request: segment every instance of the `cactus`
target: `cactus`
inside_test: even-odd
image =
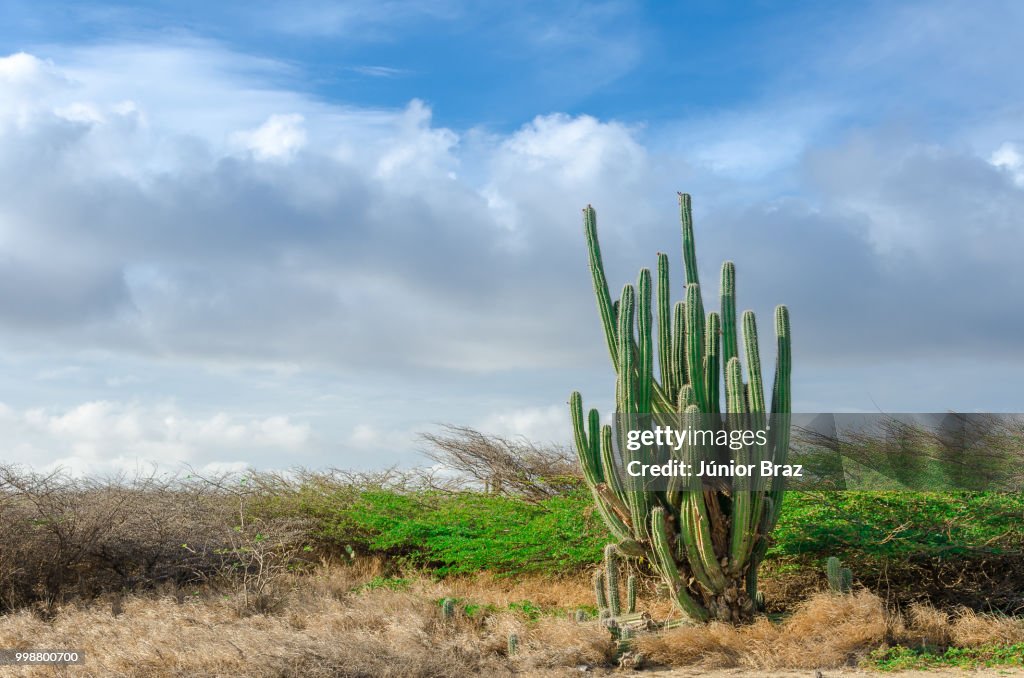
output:
[[[630,575],[627,579],[627,613],[632,614],[636,612],[637,586],[636,578],[634,575]]]
[[[507,644],[507,655],[511,657],[511,656],[515,656],[518,652],[519,644],[519,639],[517,634],[513,633],[508,635]]]
[[[455,606],[455,601],[450,598],[445,598],[442,602],[442,615],[444,619],[449,620],[454,618]]]
[[[621,614],[621,603],[619,587],[619,560],[617,548],[614,544],[610,544],[605,547],[604,554],[604,569],[599,568],[595,573],[593,580],[596,604],[601,618],[615,618]],[[634,581],[633,600],[635,605],[635,583]],[[627,591],[627,598],[631,595]]]
[[[843,594],[850,593],[852,589],[852,571],[848,568],[842,567],[840,559],[833,556],[828,558],[826,571],[830,590],[835,593]]]
[[[587,619],[587,612],[582,609],[578,609],[575,613],[574,618],[577,623],[584,623]]]
[[[606,546],[604,553],[605,557],[605,568],[606,590],[609,611],[612,617],[618,617],[621,613],[621,608],[619,586],[619,576],[618,559],[615,545],[610,544]]]
[[[608,611],[608,602],[605,590],[605,583],[603,570],[599,568],[595,573],[593,579],[593,584],[595,595],[595,599],[598,610],[602,614]]]
[[[598,240],[596,213],[590,205],[584,209],[584,232],[599,313],[616,378],[616,412],[620,417],[677,416],[686,422],[713,415],[726,428],[768,428],[767,445],[749,445],[736,452],[701,444],[687,444],[681,452],[692,460],[731,456],[738,462],[757,464],[765,459],[783,465],[789,444],[789,414],[791,410],[791,342],[788,310],[782,305],[776,309],[777,362],[770,394],[766,391],[760,360],[756,319],[750,310],[737,319],[735,266],[726,261],[721,270],[720,311],[705,312],[697,266],[690,195],[679,194],[685,280],[684,300],[672,303],[668,255],[659,252],[655,277],[644,267],[635,285],[627,284],[616,302],[610,293]],[[673,478],[666,491],[628,485],[621,473],[621,461],[639,457],[626,457],[621,431],[602,423],[597,409],[584,413],[582,397],[575,391],[569,401],[577,453],[597,510],[617,543],[606,548],[604,574],[594,581],[602,618],[620,615],[617,557],[644,558],[654,565],[676,605],[692,619],[749,620],[757,606],[757,570],[764,557],[782,505],[785,478],[722,479],[719,485],[702,486],[697,482]],[[635,605],[635,581],[627,584],[627,609],[632,612]]]

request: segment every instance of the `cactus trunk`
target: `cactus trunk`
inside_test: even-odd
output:
[[[744,445],[739,452],[702,443],[688,443],[681,449],[685,458],[713,460],[731,456],[737,463],[784,462],[789,442],[791,348],[788,310],[783,306],[776,308],[777,363],[768,407],[762,374],[755,314],[747,310],[737,323],[735,269],[731,261],[721,267],[720,310],[705,314],[697,266],[690,195],[680,194],[685,282],[683,300],[672,303],[668,255],[658,253],[656,275],[642,268],[636,285],[626,285],[618,302],[611,297],[598,241],[596,212],[589,205],[584,211],[584,224],[591,271],[606,342],[616,374],[616,414],[629,417],[676,415],[684,421],[712,415],[724,428],[768,428],[767,444]],[[624,482],[616,466],[640,457],[625,447],[622,431],[601,423],[597,410],[584,414],[581,394],[573,392],[570,403],[576,446],[585,478],[601,516],[618,543],[606,548],[604,569],[595,578],[595,592],[604,616],[620,615],[617,557],[645,557],[659,572],[678,607],[693,620],[719,619],[736,622],[750,619],[758,605],[757,569],[766,552],[783,501],[784,478],[724,478],[716,485],[703,485],[699,479],[671,479],[667,490],[648,490]],[[633,611],[636,582],[627,583],[627,610]]]

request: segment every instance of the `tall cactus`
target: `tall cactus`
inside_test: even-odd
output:
[[[616,376],[616,414],[623,418],[670,414],[691,422],[711,414],[726,428],[768,428],[767,445],[745,445],[739,452],[688,441],[681,452],[688,459],[716,459],[725,455],[757,465],[762,459],[784,464],[789,442],[791,363],[789,315],[785,305],[776,309],[777,362],[769,405],[766,400],[754,313],[745,311],[737,324],[735,266],[727,260],[721,270],[720,311],[705,312],[697,267],[690,195],[679,194],[685,280],[682,301],[672,303],[668,256],[659,252],[655,279],[648,268],[641,269],[636,286],[626,284],[617,302],[610,293],[598,240],[596,212],[590,205],[584,209],[584,228],[598,309]],[[575,391],[569,400],[578,455],[598,511],[618,544],[608,546],[612,556],[645,558],[659,571],[678,607],[691,618],[702,621],[714,618],[738,622],[752,617],[758,598],[757,569],[765,554],[782,505],[785,478],[724,478],[717,486],[702,485],[699,479],[672,478],[666,490],[650,490],[625,481],[618,468],[639,456],[625,447],[622,431],[601,423],[600,414],[592,408],[584,417],[582,397]],[[617,581],[606,566],[603,583],[595,581],[601,606],[619,607]]]

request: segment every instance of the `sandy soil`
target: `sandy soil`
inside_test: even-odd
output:
[[[960,669],[939,669],[915,671],[882,672],[853,669],[835,669],[825,670],[818,673],[812,670],[768,671],[739,669],[719,670],[675,669],[671,670],[622,673],[617,675],[653,678],[743,678],[749,677],[766,678],[815,678],[819,675],[823,678],[923,678],[934,676],[941,678],[959,678],[967,676],[980,678],[997,677],[1024,677],[1024,669],[1010,668],[993,668],[976,670]]]

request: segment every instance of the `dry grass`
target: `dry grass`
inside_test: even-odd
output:
[[[87,664],[60,671],[44,667],[26,668],[13,675],[147,677],[219,676],[294,677],[358,676],[575,675],[578,666],[613,667],[615,653],[608,632],[595,622],[576,623],[570,616],[575,608],[592,603],[589,582],[584,577],[555,580],[536,577],[511,580],[482,576],[439,581],[411,576],[400,590],[366,587],[382,573],[382,563],[364,559],[353,565],[323,565],[308,574],[288,576],[276,593],[283,603],[271,613],[259,614],[238,605],[234,598],[207,591],[183,599],[171,590],[62,606],[50,617],[28,609],[0,616],[0,648],[83,649]],[[972,646],[1024,641],[1024,624],[1017,620],[963,611],[948,613],[918,604],[902,615],[888,612],[878,596],[863,589],[852,595],[817,594],[804,602],[785,620],[775,624],[763,618],[744,628],[717,623],[640,636],[635,645],[649,663],[695,671],[731,669],[749,675],[781,675],[784,670],[833,669],[852,665],[869,651],[887,644]],[[526,600],[545,611],[536,621],[508,606]],[[444,619],[437,601],[446,597],[460,600],[454,619]],[[509,658],[507,640],[512,632],[519,637],[519,653]],[[472,616],[463,611],[467,602],[479,608]]]
[[[443,619],[437,598],[462,595],[479,604],[506,605],[525,596],[555,602],[558,590],[567,592],[570,600],[583,596],[583,584],[531,581],[510,584],[482,578],[452,582],[451,586],[416,578],[407,590],[358,590],[377,572],[372,566],[346,567],[332,566],[292,580],[283,605],[277,613],[239,615],[239,606],[228,597],[202,596],[180,602],[172,595],[134,595],[119,601],[120,614],[114,615],[109,604],[61,607],[49,620],[26,609],[0,617],[0,647],[82,649],[87,653],[86,665],[68,668],[67,676],[439,676],[462,676],[485,672],[492,675],[556,673],[580,664],[601,665],[613,658],[608,633],[595,623],[579,624],[566,617],[545,616],[533,623],[520,613],[504,610],[470,616],[460,613],[450,620]],[[507,657],[508,634],[518,635],[521,647],[515,657]],[[52,668],[23,668],[21,676],[55,675]]]
[[[638,640],[638,649],[654,663],[677,666],[696,665],[707,668],[725,668],[738,667],[764,669],[837,667],[850,663],[851,659],[885,642],[888,626],[888,618],[881,600],[865,590],[853,595],[845,596],[818,594],[800,605],[792,616],[782,624],[774,624],[763,618],[749,626],[737,627],[717,622],[704,627],[682,627],[657,636],[644,637]]]
[[[965,609],[951,615],[926,605],[917,604],[912,607],[906,620],[901,615],[889,613],[879,597],[865,589],[845,597],[822,592],[802,603],[788,619],[777,625],[762,618],[750,626],[736,627],[716,622],[704,627],[684,627],[638,639],[637,647],[651,662],[671,666],[690,666],[709,669],[736,668],[765,670],[788,669],[824,669],[855,665],[867,653],[886,644],[971,647],[986,644],[1024,642],[1024,623],[1017,619],[978,614]]]

